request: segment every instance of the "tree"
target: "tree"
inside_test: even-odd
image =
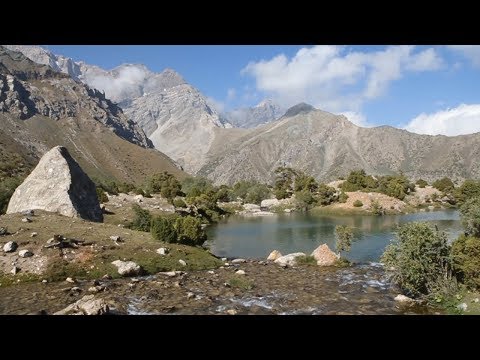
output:
[[[353,230],[349,226],[343,225],[337,225],[335,228],[336,246],[336,250],[339,255],[342,251],[350,251],[351,245],[353,238]]]
[[[454,185],[451,179],[447,177],[442,178],[442,179],[434,181],[432,184],[433,187],[444,193],[446,193],[454,189]]]
[[[450,248],[447,242],[447,238],[445,234],[439,232],[426,223],[416,223],[414,222],[405,224],[398,228],[397,235],[397,241],[389,245],[382,256],[381,260],[389,270],[392,281],[411,297],[424,296],[434,292],[438,284],[445,280],[449,280],[451,276],[451,260],[449,254]]]
[[[474,290],[480,289],[480,238],[461,234],[452,244],[451,254],[453,262],[453,266],[457,276],[466,286]]]
[[[177,239],[179,243],[194,246],[203,244],[207,238],[206,234],[202,228],[202,224],[200,220],[194,217],[190,216],[176,218],[175,223],[175,228],[177,235]]]
[[[338,201],[341,203],[346,203],[348,199],[348,195],[343,191],[341,191],[339,196]]]
[[[275,181],[274,191],[281,193],[281,192],[286,193],[289,195],[293,193],[294,188],[293,187],[293,182],[298,173],[297,171],[291,168],[287,167],[278,167],[275,171],[276,176]]]
[[[298,173],[296,177],[295,178],[294,190],[295,192],[302,191],[308,191],[312,193],[316,191],[318,187],[318,184],[314,178],[303,173]]]
[[[171,174],[165,171],[164,172],[155,174],[151,176],[147,179],[146,192],[154,194],[155,193],[160,193],[162,197],[166,198],[171,202],[178,195],[184,195],[181,191],[181,186],[177,179]]]
[[[357,200],[354,201],[353,204],[354,207],[361,207],[363,206],[363,202],[357,199]]]
[[[245,199],[246,202],[260,205],[261,201],[270,197],[270,191],[268,188],[265,184],[256,184],[250,188]]]
[[[134,212],[134,217],[132,221],[129,225],[129,228],[135,230],[148,232],[150,229],[151,224],[152,216],[148,210],[142,209],[139,205],[135,204],[131,207]]]
[[[316,196],[316,199],[319,204],[324,205],[328,205],[335,201],[335,197],[336,191],[333,187],[328,186],[322,183],[323,184],[318,185]]]
[[[480,237],[480,197],[475,197],[468,200],[460,207],[461,219],[467,235],[475,236],[476,237]]]
[[[177,232],[175,226],[175,217],[169,216],[159,216],[152,219],[151,222],[150,232],[151,232],[153,238],[167,243],[173,243],[177,242]]]
[[[455,197],[458,202],[464,202],[469,199],[476,197],[480,197],[480,181],[470,180],[465,180],[463,184],[455,191]]]
[[[416,184],[421,188],[426,188],[424,187],[428,186],[428,182],[422,179],[418,179],[420,180],[417,180]]]

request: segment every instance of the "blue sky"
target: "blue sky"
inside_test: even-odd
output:
[[[391,125],[422,133],[456,135],[480,130],[480,46],[460,46],[456,47],[436,46],[248,46],[229,46],[83,46],[70,46],[46,46],[50,51],[105,68],[111,69],[123,63],[143,63],[152,71],[159,72],[168,67],[177,71],[190,83],[215,102],[218,108],[227,110],[245,106],[253,106],[265,98],[272,98],[285,107],[304,101],[324,110],[344,114],[352,121],[363,126]]]

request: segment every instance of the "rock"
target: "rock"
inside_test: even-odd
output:
[[[207,273],[212,275],[216,273],[212,270],[208,270],[210,271],[207,271]]]
[[[230,309],[225,312],[229,315],[236,315],[237,313],[238,312],[234,309]]]
[[[239,259],[235,259],[230,262],[233,264],[247,263],[246,262],[246,260],[241,258],[237,258]]]
[[[162,255],[166,255],[168,252],[166,248],[162,247],[163,248],[158,248],[156,251],[157,254]]]
[[[137,195],[134,197],[135,201],[139,203],[143,202],[144,198],[143,195],[139,194],[140,195]]]
[[[48,282],[45,278],[44,280],[43,278],[42,283],[47,283]]]
[[[480,299],[478,298],[476,298],[472,300],[472,302],[477,303],[480,301]]]
[[[165,275],[169,277],[174,277],[178,274],[174,271],[170,271],[168,272],[159,272],[159,274],[161,274]]]
[[[29,257],[33,256],[33,253],[31,251],[24,249],[26,250],[23,250],[19,251],[19,256],[23,258]]]
[[[12,270],[11,271],[12,274],[15,275],[19,272],[20,269],[16,266],[13,266]]]
[[[274,261],[283,256],[282,255],[278,250],[273,250],[269,255],[267,258],[267,260]]]
[[[95,293],[97,293],[104,290],[105,288],[104,286],[96,285],[98,286],[93,286],[89,288],[88,287],[88,292]]]
[[[59,311],[53,314],[56,315],[104,315],[109,313],[109,308],[105,300],[101,299],[94,299],[94,295],[84,295],[81,299],[62,310]]]
[[[39,234],[36,232],[32,232],[30,236],[31,237],[35,237]]]
[[[180,259],[179,262],[182,266],[186,266],[187,264],[184,260]]]
[[[278,206],[280,203],[281,202],[277,199],[266,199],[261,201],[261,207],[264,208],[264,207],[270,209],[271,207]]]
[[[102,276],[103,279],[108,280],[112,279],[112,277],[110,275],[106,274]]]
[[[30,218],[26,217],[24,218],[22,218],[21,221],[25,223],[31,223],[32,221]]]
[[[125,261],[117,260],[110,263],[116,266],[117,268],[118,273],[123,276],[132,276],[139,275],[141,272],[141,268],[139,265],[132,261]]]
[[[237,275],[246,275],[245,271],[243,270],[239,270],[235,272]]]
[[[225,258],[221,258],[221,261],[226,262],[227,260],[227,258],[223,257]]]
[[[317,262],[317,265],[322,266],[331,266],[335,264],[335,263],[339,258],[339,256],[332,251],[330,249],[327,244],[322,244],[313,251],[311,255],[314,257]]]
[[[73,278],[69,277],[67,277],[65,281],[69,283],[75,283],[76,282]]]
[[[415,301],[415,300],[404,295],[400,294],[393,299],[396,301],[400,303],[410,305],[414,303]]]
[[[191,292],[188,292],[187,295],[187,299],[190,299],[195,297],[195,294]]]
[[[8,234],[7,228],[5,227],[0,227],[0,236],[3,236]]]
[[[115,242],[121,241],[121,237],[119,236],[110,236],[110,239],[114,241]]]
[[[255,204],[244,204],[243,207],[245,211],[252,212],[259,212],[260,210],[260,206]]]
[[[18,247],[17,243],[13,241],[8,241],[3,247],[3,251],[7,253],[12,252],[14,252]]]
[[[23,211],[22,214],[23,215],[27,217],[32,216],[34,216],[34,210],[28,209],[30,210]]]
[[[226,262],[224,264],[225,267],[229,267],[230,265],[230,263]]]
[[[305,254],[301,252],[296,252],[298,253],[293,253],[286,255],[282,256],[278,258],[274,261],[275,263],[280,265],[281,266],[292,266],[296,264],[296,260],[295,259],[300,256],[305,256]]]
[[[80,292],[83,290],[79,287],[72,287],[70,290],[70,292]]]
[[[57,212],[62,215],[72,217],[78,217],[93,221],[103,221],[103,215],[98,201],[95,185],[71,156],[65,147],[57,146],[46,153],[40,160],[37,166],[16,190],[10,200],[7,210],[7,214],[21,212],[32,209],[39,209],[51,212]]]
[[[290,213],[293,212],[293,209],[288,208],[284,209],[285,214],[286,213]]]
[[[466,311],[468,307],[466,303],[462,303],[458,305],[457,308],[457,309],[462,311]]]

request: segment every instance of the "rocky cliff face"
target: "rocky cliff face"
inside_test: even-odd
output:
[[[113,178],[134,181],[155,170],[161,171],[169,169],[173,173],[182,174],[176,165],[164,155],[152,149],[153,145],[139,126],[125,116],[120,108],[107,99],[102,93],[74,80],[68,76],[57,72],[48,66],[36,64],[20,53],[0,47],[0,133],[0,140],[5,140],[8,146],[1,145],[0,149],[18,154],[31,164],[32,158],[38,158],[55,145],[65,145],[88,173],[100,177]],[[153,163],[147,164],[148,159]]]
[[[251,128],[268,123],[280,117],[284,114],[284,109],[279,105],[270,99],[266,99],[254,107],[244,108],[237,109],[226,113],[225,116],[229,123],[236,127],[245,128]]]
[[[348,174],[351,170],[363,168],[370,174],[388,174],[401,171],[414,179],[421,178],[431,180],[445,176],[459,179],[480,177],[480,163],[474,160],[480,157],[480,133],[454,137],[419,135],[391,127],[361,128],[351,123],[343,116],[339,116],[318,110],[313,110],[297,106],[286,112],[291,115],[257,128],[234,133],[227,129],[219,132],[207,156],[207,164],[200,169],[199,174],[211,178],[216,184],[229,183],[245,179],[254,179],[264,182],[272,181],[273,170],[279,166],[287,166],[302,170],[323,181],[329,181]]]
[[[83,171],[75,160],[71,157],[66,148],[57,146],[46,153],[35,168],[25,180],[15,191],[8,205],[7,214],[39,209],[51,212],[56,212],[67,217],[78,217],[93,221],[103,221],[103,216],[99,204],[94,183]]]

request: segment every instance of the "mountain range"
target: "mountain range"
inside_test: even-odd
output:
[[[139,125],[151,143],[139,144],[145,147],[153,146],[173,159],[189,173],[208,177],[217,184],[232,183],[239,180],[271,181],[274,168],[281,166],[287,166],[306,171],[322,181],[329,181],[348,174],[350,170],[362,168],[373,174],[389,174],[403,171],[408,177],[431,180],[445,176],[455,179],[476,178],[480,177],[480,165],[474,160],[480,156],[480,133],[453,137],[420,135],[387,126],[365,128],[354,125],[345,116],[332,114],[315,108],[307,104],[300,104],[285,110],[271,100],[265,100],[253,108],[236,110],[221,114],[210,105],[206,96],[185,81],[181,75],[169,68],[159,73],[152,72],[143,65],[125,64],[108,71],[101,68],[56,55],[37,47],[9,47],[19,50],[35,61],[49,65],[55,71],[69,74],[79,85],[80,81],[105,93],[89,89],[95,97],[117,109],[116,102],[129,120],[123,119]],[[122,136],[126,140],[139,142],[142,137],[139,132],[136,136]]]

